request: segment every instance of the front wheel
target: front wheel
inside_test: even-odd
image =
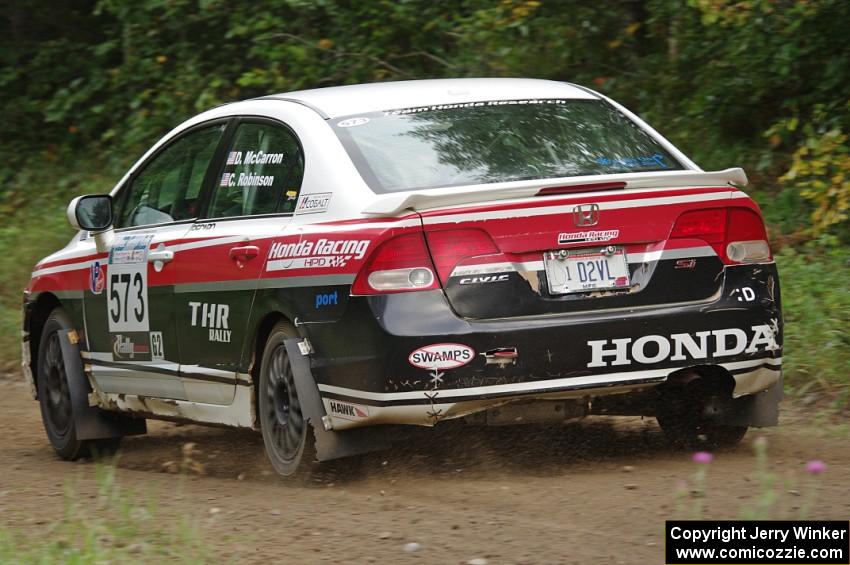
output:
[[[76,385],[68,377],[59,337],[60,332],[73,329],[73,325],[67,313],[61,308],[56,308],[50,314],[43,327],[38,351],[37,366],[37,385],[40,408],[44,427],[52,447],[61,458],[67,460],[74,460],[91,455],[108,455],[117,450],[121,438],[111,438],[100,440],[80,440],[78,436],[71,398],[71,387]]]
[[[315,464],[315,442],[311,426],[304,418],[294,381],[293,370],[283,341],[299,336],[296,331],[290,324],[279,323],[272,330],[266,343],[261,361],[258,397],[260,426],[267,455],[272,465],[279,474],[286,477],[307,477]]]

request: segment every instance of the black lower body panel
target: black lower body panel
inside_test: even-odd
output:
[[[621,393],[663,384],[671,374],[690,368],[719,367],[734,378],[733,397],[762,393],[780,380],[782,355],[782,321],[778,280],[775,264],[727,267],[723,285],[717,295],[702,303],[650,306],[495,320],[471,320],[456,316],[441,290],[352,298],[338,322],[303,325],[313,345],[312,369],[329,416],[336,428],[385,423],[434,424],[443,419],[468,415],[505,402],[589,398]]]

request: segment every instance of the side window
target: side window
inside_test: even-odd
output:
[[[179,138],[168,146],[149,162],[133,179],[120,198],[122,204],[116,216],[116,227],[129,227],[191,219],[197,216],[203,180],[216,148],[226,126],[219,124],[194,131]]]
[[[285,127],[262,123],[244,123],[238,126],[227,154],[226,160],[217,178],[217,184],[208,217],[224,217],[263,214],[278,212],[292,212],[296,204],[303,174],[303,155],[299,144],[293,133]]]

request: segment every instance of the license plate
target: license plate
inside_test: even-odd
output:
[[[589,251],[571,251],[566,254],[559,251],[552,251],[544,254],[544,262],[550,294],[562,294],[610,289],[625,288],[629,287],[629,271],[625,250],[621,247],[613,247]]]

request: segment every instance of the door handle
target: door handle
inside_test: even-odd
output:
[[[174,259],[174,252],[165,248],[161,245],[159,248],[148,251],[147,261],[153,263],[154,271],[159,272],[163,269],[165,264]]]
[[[149,251],[147,258],[148,262],[159,262],[166,263],[171,261],[174,257],[174,252],[170,250],[162,249],[158,249]]]
[[[256,257],[259,253],[259,248],[256,246],[248,245],[246,246],[241,246],[230,248],[229,255],[230,259],[235,261],[241,269],[247,261]]]

